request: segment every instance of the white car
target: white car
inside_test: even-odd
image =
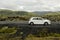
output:
[[[51,21],[47,19],[44,19],[40,17],[31,17],[29,21],[30,26],[31,25],[36,24],[42,24],[46,25],[51,24]]]

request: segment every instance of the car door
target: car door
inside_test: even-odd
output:
[[[38,24],[38,18],[33,18],[33,20],[34,24]]]
[[[42,18],[38,18],[37,24],[38,23],[39,24],[43,24],[43,19]]]

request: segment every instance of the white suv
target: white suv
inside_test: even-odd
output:
[[[30,25],[37,24],[42,24],[46,25],[51,24],[51,21],[47,19],[44,19],[40,17],[32,17],[31,19],[30,17],[29,23]]]

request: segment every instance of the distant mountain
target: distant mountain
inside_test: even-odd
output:
[[[55,12],[49,11],[34,11],[33,13],[37,14],[38,15],[43,15],[51,13],[60,13],[60,11]]]

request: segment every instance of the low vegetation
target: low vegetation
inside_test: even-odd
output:
[[[5,27],[0,28],[0,40],[8,40],[9,39],[9,40],[20,40],[23,35],[26,35],[25,38],[24,38],[25,40],[55,40],[56,39],[56,40],[60,40],[60,32],[58,31],[58,29],[56,29],[57,31],[55,31],[54,28],[53,31],[51,31],[53,29],[49,30],[48,28],[42,28],[42,29],[39,28],[37,29],[37,28],[34,29],[34,28],[32,28],[33,29],[33,31],[32,30],[28,30],[28,28],[27,29],[25,28],[25,30],[24,30],[24,28],[19,28],[20,30],[19,31],[17,30],[18,28],[13,27],[13,28],[8,28],[8,26],[5,26]],[[27,36],[26,33],[30,32]],[[18,32],[17,34],[15,33]],[[24,31],[22,31],[23,29]],[[24,32],[25,31],[25,33]],[[18,33],[20,33],[18,34]],[[58,32],[57,31],[58,31]],[[22,35],[23,34],[23,35]],[[17,36],[16,36],[17,35]]]
[[[55,21],[60,21],[60,12],[58,13],[59,12],[55,13],[56,12],[52,13],[46,14],[41,17],[46,18],[52,21],[57,22]]]

